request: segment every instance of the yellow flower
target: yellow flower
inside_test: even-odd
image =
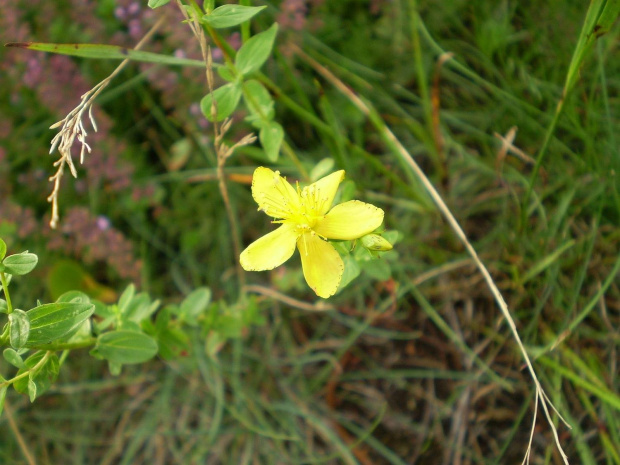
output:
[[[302,189],[297,185],[296,189],[284,178],[280,174],[264,167],[258,167],[254,172],[252,186],[252,195],[262,211],[277,220],[272,223],[280,223],[279,228],[255,241],[241,253],[240,262],[243,268],[248,271],[262,271],[272,269],[282,264],[293,255],[296,245],[300,252],[304,276],[308,284],[318,296],[325,298],[332,296],[338,288],[344,269],[344,264],[339,254],[327,240],[355,240],[371,232],[382,224],[384,211],[372,205],[356,200],[346,202],[331,208],[339,185],[344,178],[344,170],[337,171]]]

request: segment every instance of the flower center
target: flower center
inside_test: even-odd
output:
[[[287,223],[295,225],[296,230],[299,235],[312,231],[318,221],[323,215],[323,208],[328,199],[321,195],[320,189],[313,185],[301,189],[298,183],[295,190],[276,172],[274,178],[274,187],[279,195],[277,199],[272,197],[265,193],[262,194],[265,213],[276,218],[281,218],[281,220],[274,221],[274,223]]]

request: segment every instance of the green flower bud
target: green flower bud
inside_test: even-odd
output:
[[[379,235],[375,234],[369,234],[364,236],[360,240],[362,245],[366,248],[373,251],[388,251],[393,248],[392,244],[383,237]]]

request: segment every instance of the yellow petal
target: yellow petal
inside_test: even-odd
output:
[[[345,170],[340,170],[322,178],[316,182],[304,188],[302,192],[302,199],[310,198],[317,208],[316,215],[323,215],[328,212],[332,204],[340,183],[341,183],[345,175]]]
[[[260,238],[248,246],[240,255],[240,262],[242,267],[247,271],[259,271],[270,270],[280,265],[290,258],[294,252],[296,240],[298,235],[295,231],[294,225],[284,224],[277,229]]]
[[[313,229],[318,234],[329,239],[347,240],[351,240],[359,238],[373,231],[380,226],[383,220],[384,214],[383,210],[370,204],[354,200],[336,206],[326,215],[318,221]]]
[[[291,208],[299,210],[299,196],[296,191],[285,178],[281,177],[278,171],[275,172],[268,168],[262,167],[258,167],[254,172],[252,184],[252,194],[254,199],[262,210],[268,215],[275,218],[286,218],[290,216],[291,212]]]
[[[339,286],[344,269],[344,264],[340,256],[331,244],[321,239],[317,235],[310,233],[305,233],[297,239],[297,245],[300,251],[302,265],[304,276],[308,284],[315,292],[319,297],[326,298],[331,297],[335,293]]]

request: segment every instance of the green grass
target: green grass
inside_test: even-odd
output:
[[[619,124],[620,63],[617,59],[618,22],[589,46],[580,39],[583,26],[597,16],[592,8],[619,3],[548,2],[384,2],[380,14],[370,15],[367,1],[327,2],[309,15],[323,20],[323,27],[281,35],[277,52],[260,77],[275,95],[277,119],[285,128],[288,142],[308,172],[326,156],[347,173],[357,196],[386,210],[386,226],[403,234],[389,263],[391,278],[382,282],[365,273],[329,302],[335,310],[311,313],[262,295],[249,296],[265,319],[215,351],[216,337],[196,331],[189,356],[170,362],[156,361],[111,377],[104,365],[76,352],[64,364],[58,384],[32,405],[10,391],[0,441],[1,463],[27,463],[20,440],[38,463],[106,463],[355,464],[520,463],[527,449],[535,392],[513,337],[477,269],[416,178],[376,127],[383,121],[422,167],[465,231],[502,292],[550,400],[574,428],[570,431],[558,422],[560,441],[571,463],[620,464],[620,396],[617,361],[620,333],[618,273],[620,265]],[[210,133],[167,109],[160,96],[135,68],[126,72],[102,95],[105,110],[118,122],[112,134],[129,144],[124,156],[136,166],[136,183],[155,182],[163,194],[157,206],[142,208],[93,186],[90,198],[92,211],[109,216],[134,241],[145,263],[142,286],[154,295],[171,301],[200,285],[208,285],[236,311],[244,312],[234,278],[234,256],[229,227],[218,189]],[[17,154],[24,132],[45,152],[47,114],[32,112],[6,143],[12,160],[11,175],[40,165],[49,171],[49,159]],[[271,227],[256,210],[247,185],[230,178],[229,190],[245,246]],[[306,302],[314,301],[299,272],[299,258],[273,273],[249,273],[245,278]],[[561,464],[549,427],[539,413],[531,463]],[[373,120],[366,117],[312,65],[324,66],[378,111]],[[256,150],[246,147],[228,162],[226,174],[246,177],[263,162]],[[519,127],[514,144],[535,160],[531,163],[510,155],[498,164],[501,142],[493,133],[505,135],[512,126]],[[191,143],[191,155],[180,171],[169,170],[162,156],[181,138]],[[13,186],[11,197],[45,212],[43,200]],[[303,177],[283,154],[276,166],[293,179]],[[45,240],[13,239],[33,250],[45,248]],[[439,128],[434,121],[432,92],[440,96]],[[290,53],[289,39],[296,41],[311,60]],[[32,289],[20,287],[14,299],[32,299]],[[454,54],[439,70],[435,62],[444,51]],[[135,106],[131,112],[123,105],[128,91]],[[240,120],[234,128],[241,135],[250,129]],[[270,19],[264,16],[255,30],[268,26]],[[201,74],[193,85],[205,87]]]

